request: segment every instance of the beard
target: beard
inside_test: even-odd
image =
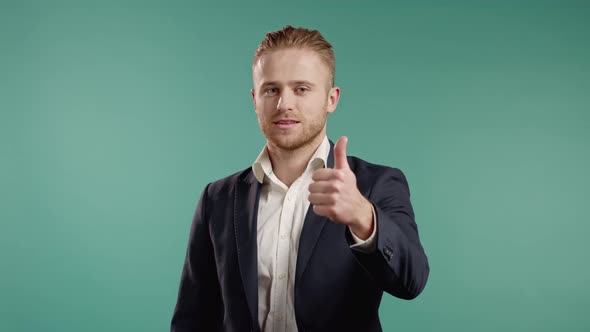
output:
[[[324,112],[322,116],[318,118],[306,119],[298,119],[299,123],[296,128],[287,130],[280,129],[275,126],[272,119],[258,117],[260,128],[270,144],[274,145],[283,150],[290,151],[296,150],[313,142],[322,132],[326,124],[327,118],[327,112]]]

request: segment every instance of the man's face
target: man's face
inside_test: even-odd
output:
[[[329,68],[314,51],[303,49],[288,48],[275,50],[265,54],[253,65],[253,79],[254,87],[251,91],[260,128],[270,144],[284,150],[295,150],[305,145],[314,143],[325,135],[327,115],[335,110],[339,97],[340,91],[338,87],[329,87]]]

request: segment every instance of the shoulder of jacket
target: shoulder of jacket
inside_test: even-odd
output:
[[[227,192],[234,187],[237,183],[241,181],[245,181],[254,176],[251,167],[247,168],[239,171],[217,180],[211,182],[207,185],[209,194],[213,194],[221,192]]]
[[[354,173],[363,173],[367,172],[375,174],[390,173],[402,173],[402,171],[398,168],[390,166],[373,163],[367,161],[357,157],[353,156],[348,156],[349,164]]]

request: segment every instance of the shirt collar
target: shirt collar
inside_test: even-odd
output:
[[[261,183],[263,183],[265,176],[269,176],[273,173],[272,166],[268,153],[267,146],[266,144],[252,165],[252,169],[257,180]],[[330,144],[326,135],[323,140],[308,162],[308,168],[310,167],[315,170],[321,168],[326,167],[327,163],[327,159],[330,151]]]

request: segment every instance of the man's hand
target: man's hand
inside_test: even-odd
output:
[[[357,187],[356,177],[349,167],[346,154],[347,136],[341,136],[334,146],[334,169],[325,168],[316,170],[311,178],[315,181],[309,187],[310,194],[308,199],[313,206],[313,211],[318,215],[326,217],[337,223],[348,225],[353,233],[361,239],[366,240],[373,233],[373,220],[371,203],[361,194]]]

